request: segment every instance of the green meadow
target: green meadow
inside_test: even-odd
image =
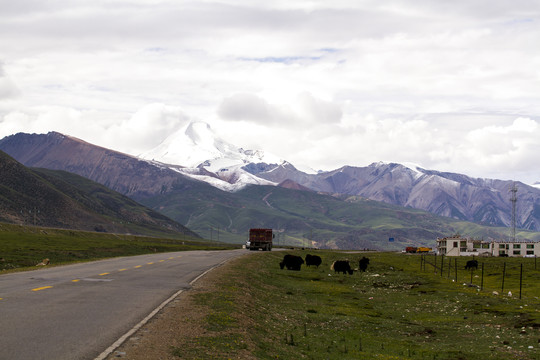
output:
[[[44,259],[49,259],[51,265],[56,265],[82,261],[87,261],[111,257],[137,255],[155,252],[165,252],[204,249],[208,250],[215,249],[233,248],[233,245],[208,242],[200,239],[181,235],[177,238],[162,238],[143,236],[90,232],[36,227],[0,223],[0,272],[12,271],[33,268]]]
[[[477,258],[480,265],[476,271],[465,270],[465,262],[471,258],[446,258],[385,252],[364,252],[287,250],[252,253],[232,261],[219,270],[219,278],[212,292],[194,292],[193,297],[206,313],[202,334],[180,340],[181,346],[170,347],[171,355],[185,359],[230,358],[290,359],[540,359],[540,271],[535,258]],[[45,258],[50,259],[52,265],[117,256],[135,255],[144,253],[204,249],[223,249],[222,244],[203,242],[193,238],[170,239],[40,228],[0,224],[0,268],[3,273],[33,267]],[[302,266],[302,271],[281,270],[278,265],[284,254],[296,254],[304,257],[308,252],[322,256],[323,262],[319,268]],[[363,255],[371,258],[367,272],[356,272],[352,275],[337,274],[330,270],[331,263],[338,259],[349,259],[355,268]]]
[[[280,270],[278,264],[286,252],[304,257],[307,251],[268,252],[256,253],[231,262],[218,283],[218,292],[195,294],[198,303],[207,309],[206,333],[171,350],[172,354],[182,358],[199,359],[210,358],[239,358],[246,353],[259,359],[540,359],[540,271],[536,266],[535,259],[493,258],[479,260],[484,263],[484,281],[480,290],[481,268],[472,273],[464,269],[466,259],[458,258],[457,279],[455,266],[449,275],[443,261],[443,272],[428,262],[436,263],[429,257],[424,263],[421,256],[395,253],[363,253],[324,251],[314,252],[323,258],[323,264],[319,268],[303,266],[301,271]],[[336,274],[329,269],[335,259],[348,259],[358,268],[358,261],[363,255],[371,258],[367,272],[356,272],[352,275]],[[506,261],[505,287],[502,292],[502,269]],[[521,264],[523,267],[521,300],[519,294]]]

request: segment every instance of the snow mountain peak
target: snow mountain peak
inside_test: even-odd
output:
[[[170,165],[176,170],[196,179],[206,181],[217,187],[227,191],[236,191],[250,184],[265,185],[276,185],[276,183],[256,177],[242,168],[247,165],[255,163],[280,164],[284,161],[278,157],[260,150],[245,150],[226,141],[216,135],[208,123],[200,121],[192,121],[184,127],[167,137],[160,145],[146,153],[142,154],[140,158]]]

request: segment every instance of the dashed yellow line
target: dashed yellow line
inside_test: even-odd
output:
[[[41,287],[32,289],[32,291],[38,291],[46,289],[52,288],[52,286],[43,286],[45,287]]]
[[[51,288],[54,286],[42,286],[44,287],[40,287],[32,289],[32,291],[39,291]],[[99,276],[103,276],[111,274],[109,272],[105,272],[100,274],[99,275]],[[120,272],[128,270],[127,268],[117,270]],[[78,282],[81,280],[79,279],[73,279],[72,282]],[[141,265],[136,265],[138,266],[134,266],[134,268],[139,268],[143,266]],[[150,262],[146,264],[149,265],[155,264],[153,263],[155,262]],[[171,260],[175,258],[175,257],[169,257],[168,260]],[[164,262],[167,260],[159,260],[159,262]],[[0,298],[0,300],[3,300],[3,298]],[[176,257],[179,258],[182,256],[180,256]]]

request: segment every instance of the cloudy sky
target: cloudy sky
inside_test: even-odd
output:
[[[149,150],[190,121],[206,121],[220,137],[240,147],[265,150],[291,162],[329,171],[345,164],[363,166],[377,161],[412,162],[429,169],[463,173],[471,176],[518,180],[530,183],[540,180],[540,4],[535,0],[354,0],[280,0],[266,1],[244,0],[191,1],[155,0],[100,0],[84,1],[0,0],[0,138],[14,133],[58,131],[106,147],[136,155]]]

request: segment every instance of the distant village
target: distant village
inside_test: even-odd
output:
[[[461,235],[456,235],[449,237],[437,238],[437,249],[436,251],[438,255],[453,256],[493,256],[516,257],[536,257],[540,256],[540,242],[526,241],[513,241],[491,240],[487,241],[483,240],[461,237]]]

